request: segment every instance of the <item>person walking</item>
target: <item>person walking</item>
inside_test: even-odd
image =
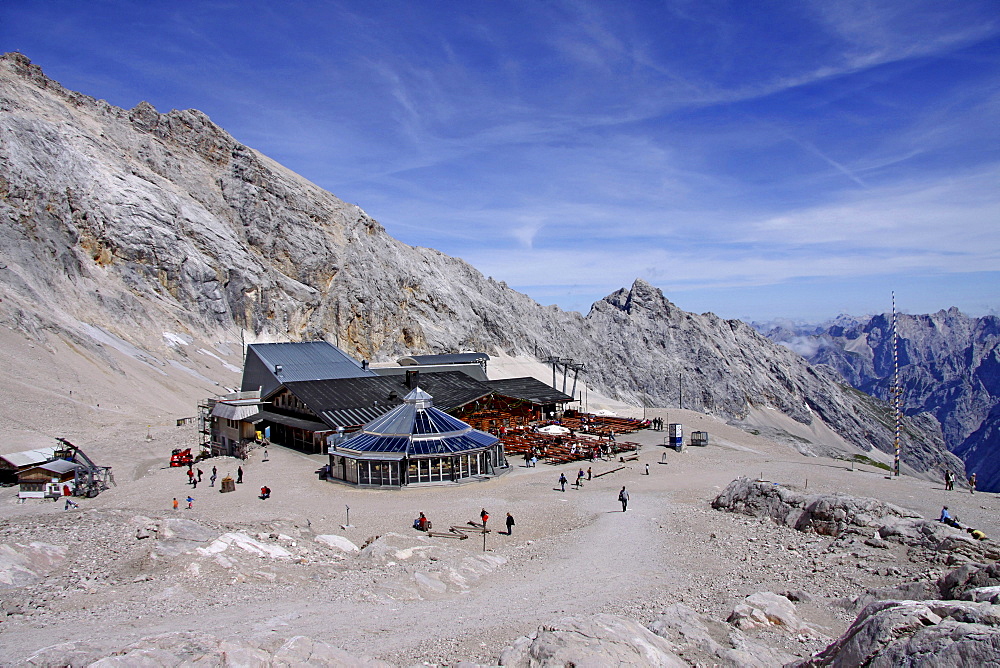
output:
[[[619,493],[618,498],[622,505],[622,512],[626,512],[629,498],[629,495],[624,485]]]
[[[79,508],[78,504],[71,499],[68,495],[65,500],[64,510],[68,510],[72,507],[73,508]]]
[[[210,487],[214,487],[217,477],[217,475],[214,471],[210,478]]]
[[[592,467],[588,467],[587,472],[587,479],[589,482],[592,478]]]
[[[262,461],[267,462],[265,461],[269,461],[268,451],[266,447],[264,450],[263,457]]]
[[[561,486],[561,491],[565,493],[565,486],[567,482],[567,479],[564,473],[561,473],[559,478],[558,481]]]
[[[650,473],[649,469],[649,465],[647,462],[645,465],[645,475],[649,475]]]
[[[175,511],[179,508],[179,504],[178,499],[174,497],[172,502],[173,510],[175,510]]]
[[[187,505],[187,509],[193,509],[193,506],[194,498],[190,496],[189,495],[186,499]]]
[[[485,509],[486,508],[482,508],[480,515],[482,524],[484,529],[486,528],[487,522],[489,518],[489,515]]]
[[[582,483],[584,476],[584,472],[581,467],[578,472],[576,479],[576,483],[575,483],[577,488],[582,488]]]
[[[950,469],[945,469],[945,490],[949,491],[953,490],[954,486],[954,478],[953,474]]]
[[[506,520],[507,534],[508,536],[512,535],[512,529],[515,523],[514,519],[511,513],[509,511],[506,515]]]
[[[977,474],[973,473],[969,479],[968,482],[970,486],[970,494],[974,494],[976,490],[977,478]]]
[[[236,483],[238,484],[242,484],[243,482],[243,471],[242,466],[238,466],[237,473],[237,478]]]

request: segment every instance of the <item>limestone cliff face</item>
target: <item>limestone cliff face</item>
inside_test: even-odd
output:
[[[924,315],[898,314],[897,324],[900,376],[905,411],[909,414],[930,413],[941,423],[946,445],[964,461],[969,472],[977,472],[981,489],[1000,490],[1000,467],[995,461],[1000,445],[997,435],[1000,430],[1000,318],[994,316],[970,317],[954,308]],[[786,328],[768,330],[768,337],[797,349],[813,364],[823,364],[835,368],[855,387],[874,396],[889,399],[893,376],[892,324],[891,313],[858,319],[842,318],[832,325],[800,330]]]
[[[586,381],[617,397],[674,407],[683,381],[683,406],[736,420],[746,416],[752,407],[776,409],[805,424],[821,419],[861,449],[891,449],[892,433],[885,406],[848,388],[836,375],[765,339],[745,323],[683,312],[643,280],[594,304],[587,317],[538,304],[457,259],[398,242],[360,208],[344,202],[232,138],[197,110],[160,113],[144,102],[127,111],[59,86],[18,53],[0,56],[0,285],[4,291],[0,319],[32,336],[55,330],[87,346],[87,327],[98,326],[139,348],[156,346],[159,333],[169,329],[207,338],[218,332],[242,330],[256,336],[296,340],[326,338],[359,358],[386,359],[404,354],[469,350],[570,358],[587,365]],[[917,470],[960,463],[943,450],[933,423],[907,428],[907,463]],[[816,443],[817,454],[830,448]]]

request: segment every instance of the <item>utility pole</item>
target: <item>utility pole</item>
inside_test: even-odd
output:
[[[895,415],[895,439],[894,474],[897,478],[900,474],[900,462],[901,412],[901,400],[902,390],[899,383],[898,345],[897,316],[895,302],[895,294],[892,290],[892,329],[893,361],[894,367],[893,382],[891,390]]]

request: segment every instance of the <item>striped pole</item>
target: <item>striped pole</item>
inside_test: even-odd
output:
[[[898,347],[897,316],[895,302],[895,294],[893,290],[892,295],[892,324],[893,346],[893,359],[894,367],[893,384],[891,390],[895,415],[895,442],[894,475],[898,477],[900,474],[900,447],[901,425],[901,396],[902,392],[899,383]]]

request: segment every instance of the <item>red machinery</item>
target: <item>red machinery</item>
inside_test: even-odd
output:
[[[182,450],[180,449],[173,449],[170,461],[170,467],[177,467],[188,466],[192,464],[194,460],[190,448]]]

